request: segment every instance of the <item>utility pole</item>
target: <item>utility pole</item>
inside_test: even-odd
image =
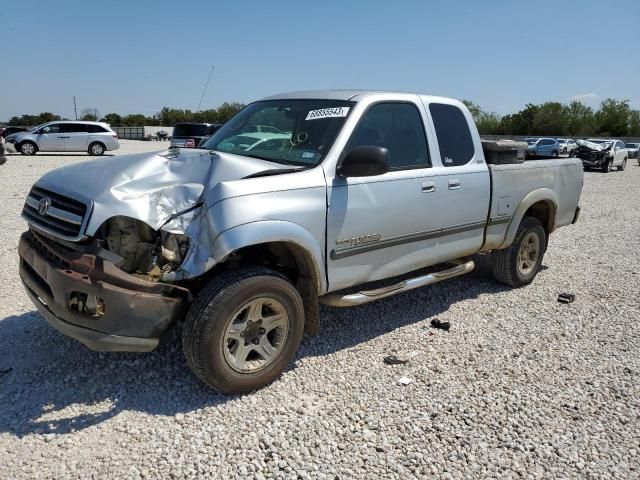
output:
[[[78,120],[77,110],[76,97],[74,94],[73,98],[74,110],[75,116],[75,120]]]

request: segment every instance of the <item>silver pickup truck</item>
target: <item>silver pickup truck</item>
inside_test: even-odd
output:
[[[494,278],[516,288],[530,283],[538,272],[552,231],[577,221],[584,173],[580,159],[490,161],[468,109],[458,100],[415,94],[357,91],[321,91],[276,95],[246,106],[198,149],[178,149],[85,162],[50,171],[35,183],[26,200],[22,215],[30,225],[19,241],[20,276],[38,311],[59,331],[98,351],[151,351],[171,324],[184,319],[183,346],[188,364],[205,383],[224,392],[246,392],[273,381],[292,359],[304,332],[315,335],[319,330],[319,303],[340,307],[356,306],[473,271],[472,255],[492,250]],[[384,287],[357,290],[352,287],[387,279]],[[436,273],[405,275],[435,264]]]

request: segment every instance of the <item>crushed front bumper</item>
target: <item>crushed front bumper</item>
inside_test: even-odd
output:
[[[79,341],[92,350],[101,351],[152,351],[158,344],[159,338],[172,322],[182,316],[191,299],[189,290],[173,285],[149,282],[125,273],[105,258],[68,248],[32,231],[26,231],[21,237],[19,247],[20,265],[19,270],[22,281],[31,299],[44,318],[62,333]]]

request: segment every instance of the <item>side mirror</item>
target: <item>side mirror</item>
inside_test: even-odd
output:
[[[351,177],[364,177],[381,175],[389,171],[389,163],[390,158],[388,149],[380,146],[359,146],[350,151],[337,166],[337,175],[344,178]]]

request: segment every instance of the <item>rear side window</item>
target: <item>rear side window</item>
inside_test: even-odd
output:
[[[398,170],[416,168],[424,168],[429,166],[428,152],[422,119],[418,110],[414,104],[395,102],[397,103],[379,103],[372,106],[366,111],[353,133],[345,150],[349,151],[357,146],[379,146],[387,148],[389,152],[391,170]]]
[[[85,124],[86,130],[87,132],[92,133],[104,133],[108,131],[103,127],[99,125],[93,124],[87,124],[86,126]]]
[[[71,123],[67,124],[61,124],[60,127],[60,132],[65,133],[85,133],[86,131],[86,126],[82,124],[74,124]]]
[[[210,126],[206,124],[176,124],[173,131],[173,137],[202,137],[210,135]]]
[[[463,165],[469,162],[473,157],[475,152],[471,135],[467,121],[462,111],[458,108],[452,105],[432,103],[429,108],[433,120],[443,165],[447,167]]]

